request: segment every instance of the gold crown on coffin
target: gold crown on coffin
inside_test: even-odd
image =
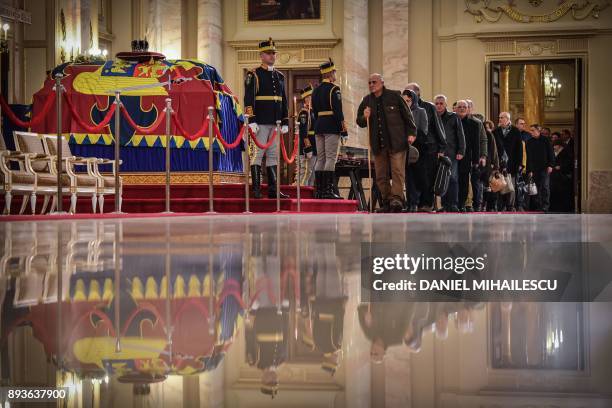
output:
[[[276,48],[275,43],[272,39],[271,37],[266,41],[264,41],[260,42],[258,48],[259,52],[272,52],[276,53]]]

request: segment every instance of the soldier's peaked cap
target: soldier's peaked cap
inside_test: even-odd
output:
[[[268,40],[260,42],[258,48],[259,52],[276,52],[276,48],[275,43],[272,39],[271,36]]]
[[[324,63],[320,65],[320,72],[321,74],[325,74],[336,70],[334,63],[330,57],[329,60],[329,61]]]

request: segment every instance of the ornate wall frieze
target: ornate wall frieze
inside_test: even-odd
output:
[[[475,21],[479,23],[485,21],[492,23],[498,22],[505,15],[516,22],[523,23],[550,23],[558,20],[566,15],[570,15],[575,20],[584,20],[588,18],[599,18],[601,12],[610,6],[611,0],[564,0],[553,10],[547,13],[541,14],[533,14],[527,11],[520,10],[513,0],[502,1],[500,0],[465,0],[466,8],[466,12],[474,16]],[[537,8],[541,5],[541,1],[537,2],[532,0],[530,3]]]
[[[276,45],[278,50],[278,62],[282,65],[317,65],[332,56],[333,49],[341,40],[331,39],[333,40],[311,40],[289,41],[276,41]],[[239,64],[252,63],[259,63],[260,59],[256,41],[230,41],[229,45],[235,49],[237,53],[237,59]]]

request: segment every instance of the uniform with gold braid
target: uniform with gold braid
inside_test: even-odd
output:
[[[268,149],[254,148],[255,154],[251,161],[251,172],[253,188],[253,194],[255,198],[261,198],[261,168],[264,154],[266,158],[266,167],[268,182],[268,198],[276,198],[276,166],[278,162],[278,146],[280,134],[274,136],[276,122],[280,120],[284,129],[288,124],[288,106],[285,87],[285,76],[272,65],[264,64],[262,58],[262,65],[247,72],[245,80],[245,94],[244,98],[245,112],[249,117],[250,126],[259,142],[266,145],[272,137],[276,137]],[[276,43],[271,39],[261,42],[258,49],[262,56],[266,54],[276,54]],[[281,193],[281,199],[289,197]]]
[[[313,91],[312,100],[312,109],[316,119],[315,129],[317,150],[318,155],[315,176],[316,194],[319,198],[330,199],[338,199],[342,198],[337,191],[335,176],[334,172],[336,163],[340,138],[348,136],[342,108],[342,98],[339,86],[334,83],[336,68],[331,59],[320,65],[320,71],[324,81]]]

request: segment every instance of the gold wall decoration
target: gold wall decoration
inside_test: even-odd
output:
[[[567,15],[571,15],[574,20],[583,20],[590,17],[595,18],[599,18],[601,12],[610,6],[611,0],[601,0],[597,1],[583,0],[563,0],[553,11],[543,14],[532,14],[520,10],[513,1],[487,0],[465,0],[466,8],[465,12],[474,16],[476,22],[486,21],[492,23],[498,22],[505,15],[516,22],[523,23],[548,23],[556,21]]]

